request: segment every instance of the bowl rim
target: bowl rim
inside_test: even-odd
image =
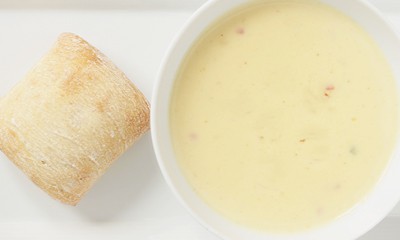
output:
[[[157,78],[154,85],[151,100],[152,104],[151,115],[151,135],[156,158],[160,169],[166,183],[182,206],[202,225],[211,232],[223,239],[230,239],[226,233],[219,230],[204,219],[192,208],[177,187],[166,165],[165,157],[160,148],[161,144],[159,133],[158,117],[160,96],[161,84],[164,78],[164,74],[168,69],[170,60],[173,56],[175,51],[180,48],[179,43],[195,22],[205,15],[217,3],[225,1],[226,0],[209,0],[193,13],[176,35],[170,44],[159,67]],[[391,194],[383,210],[379,210],[377,214],[371,219],[367,219],[360,225],[356,228],[349,226],[345,229],[346,233],[340,236],[341,239],[354,239],[360,237],[371,229],[376,225],[393,209],[400,199],[400,183],[398,188],[392,186],[391,189],[395,191],[395,194]],[[393,28],[375,6],[365,0],[353,0],[352,2],[361,7],[366,11],[370,11],[381,23],[385,25],[387,33],[393,35],[397,40],[400,47],[400,39]],[[396,174],[391,169],[400,170],[400,147],[399,138],[397,140],[393,155],[383,173],[381,178],[389,174]],[[297,234],[303,234],[301,231],[300,233],[285,235],[282,239],[308,239],[308,237],[297,238]],[[363,202],[371,197],[369,195],[377,195],[372,190],[359,202]],[[267,232],[262,234],[266,237],[276,237],[276,235]],[[400,76],[396,77],[397,89],[400,82]],[[344,0],[321,0],[321,2],[340,1]],[[381,179],[375,184],[375,188],[381,185]],[[337,220],[333,220],[326,225],[334,225]],[[331,239],[338,239],[338,236],[335,236]],[[310,232],[315,232],[315,229],[311,229]],[[347,16],[353,17],[348,14],[343,13]],[[351,212],[356,206],[348,211]],[[197,39],[200,33],[194,38]],[[229,9],[234,9],[234,7],[229,7]],[[201,32],[205,31],[205,28],[200,31]],[[398,162],[393,166],[393,162]],[[223,16],[226,12],[219,15]],[[190,45],[194,44],[191,41]],[[171,84],[173,85],[174,79]]]

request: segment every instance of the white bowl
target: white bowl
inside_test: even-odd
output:
[[[162,172],[168,184],[182,204],[208,229],[225,239],[241,240],[278,239],[302,240],[307,239],[338,240],[355,239],[365,233],[372,228],[386,216],[400,199],[400,150],[399,141],[396,145],[395,151],[384,173],[372,191],[361,201],[344,215],[323,226],[304,232],[292,234],[272,234],[264,232],[260,232],[237,225],[222,217],[206,205],[194,192],[182,174],[176,160],[171,141],[169,117],[170,98],[177,72],[184,57],[194,42],[203,32],[207,27],[220,17],[234,8],[252,0],[211,0],[201,7],[190,19],[171,45],[162,64],[153,94],[151,118],[152,138],[157,158]],[[357,21],[376,41],[384,53],[393,70],[398,86],[400,85],[400,42],[396,35],[377,10],[365,1],[359,0],[320,0],[325,3],[332,6]]]

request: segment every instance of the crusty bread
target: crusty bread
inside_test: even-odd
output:
[[[24,79],[11,90],[0,102],[0,150],[24,172],[36,184],[53,197],[67,204],[76,205],[85,193],[110,165],[115,160],[141,136],[149,129],[149,104],[143,95],[117,67],[100,52],[78,36],[70,33],[64,33],[59,38],[55,45],[27,75]]]

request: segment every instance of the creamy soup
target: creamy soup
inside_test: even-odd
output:
[[[185,58],[178,75],[172,96],[170,121],[174,148],[182,171],[195,192],[212,208],[228,219],[241,225],[264,231],[281,232],[301,231],[331,221],[348,211],[370,191],[381,175],[390,157],[397,137],[398,109],[395,81],[388,63],[375,42],[356,22],[329,6],[313,1],[300,1],[280,0],[253,4],[238,9],[219,20],[202,35]]]

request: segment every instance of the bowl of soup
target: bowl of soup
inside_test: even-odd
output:
[[[332,0],[216,0],[208,2],[193,15],[171,45],[161,66],[152,101],[152,138],[157,158],[164,177],[179,201],[207,228],[224,239],[293,239],[356,239],[374,226],[388,214],[400,198],[399,116],[400,42],[395,33],[374,8],[364,1]]]

